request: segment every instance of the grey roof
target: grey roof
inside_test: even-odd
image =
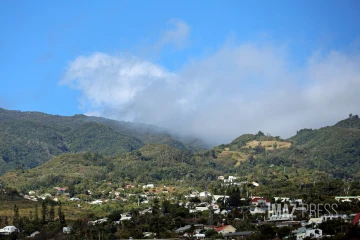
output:
[[[243,232],[238,232],[228,233],[224,235],[224,237],[239,236],[246,236],[256,233],[253,231],[245,231]]]
[[[187,225],[183,227],[181,227],[175,230],[175,232],[179,233],[182,232],[183,232],[191,228],[191,225]]]

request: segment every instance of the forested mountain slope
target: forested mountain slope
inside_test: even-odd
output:
[[[131,151],[138,149],[146,144],[151,143],[167,144],[176,148],[193,150],[202,148],[203,144],[199,141],[190,138],[188,142],[183,143],[179,137],[174,137],[164,129],[151,125],[118,121],[95,117],[88,117],[84,115],[76,115],[69,117],[55,115],[51,115],[38,112],[26,112],[6,110],[0,108],[0,175],[11,169],[20,168],[26,169],[35,167],[45,162],[55,156],[65,153],[90,152],[97,152],[106,155],[114,155]]]

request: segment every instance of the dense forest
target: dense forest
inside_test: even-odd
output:
[[[32,168],[40,165],[55,156],[66,153],[78,153],[85,152],[100,153],[106,155],[115,155],[132,151],[140,148],[146,144],[153,143],[165,144],[180,149],[193,151],[204,147],[204,143],[197,139],[172,135],[164,129],[151,125],[132,123],[117,121],[96,117],[88,117],[84,115],[77,115],[70,117],[57,116],[36,112],[29,112],[11,111],[0,108],[0,175],[10,170],[19,168],[24,169]]]

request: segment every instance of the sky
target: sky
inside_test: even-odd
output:
[[[177,133],[199,137],[212,144],[227,143],[243,133],[255,133],[260,130],[273,136],[290,137],[303,128],[317,128],[334,124],[351,113],[360,115],[360,2],[356,0],[323,1],[319,0],[285,1],[135,1],[17,1],[0,1],[0,107],[13,110],[34,111],[70,116],[78,113],[128,121],[154,124]]]

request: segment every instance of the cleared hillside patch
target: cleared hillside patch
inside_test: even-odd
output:
[[[274,145],[276,145],[276,148],[290,148],[291,146],[291,142],[272,141],[262,141],[252,140],[254,141],[247,142],[245,147],[243,148],[250,148],[248,147],[254,148],[257,146],[259,146],[259,142],[263,148],[264,146],[265,148],[265,150],[274,150]]]
[[[225,148],[222,152],[218,154],[218,158],[228,158],[235,159],[237,161],[235,165],[235,166],[239,166],[241,163],[242,162],[247,161],[249,154],[244,153],[237,151],[230,151],[230,149],[229,148]]]

